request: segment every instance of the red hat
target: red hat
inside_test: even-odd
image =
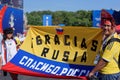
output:
[[[105,20],[104,23],[104,24],[109,25],[111,25],[111,22],[109,20]]]
[[[105,25],[103,24],[107,21],[110,21],[113,27],[114,25],[115,27],[115,21],[113,17],[110,13],[103,9],[101,11],[101,21],[100,25]]]

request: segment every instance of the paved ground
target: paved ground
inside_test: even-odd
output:
[[[20,80],[81,80],[79,79],[57,79],[47,78],[35,77],[29,76],[19,75],[18,78]],[[12,80],[9,74],[8,72],[7,76],[3,76],[2,71],[0,71],[0,80]]]

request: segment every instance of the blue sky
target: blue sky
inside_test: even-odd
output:
[[[24,2],[24,12],[39,11],[47,10],[54,11],[59,11],[61,10],[64,11],[62,10],[66,11],[70,11],[85,10],[96,10],[107,9],[120,10],[120,0],[23,0]]]

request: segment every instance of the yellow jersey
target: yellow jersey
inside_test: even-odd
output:
[[[112,74],[120,72],[120,70],[118,66],[118,62],[117,64],[120,52],[120,43],[116,41],[115,41],[113,42],[112,42],[106,46],[105,50],[103,51],[102,49],[100,52],[101,56],[104,60],[108,62],[106,66],[100,70],[100,73],[105,74]],[[106,42],[110,40],[112,38],[119,38],[120,40],[120,36],[116,33],[112,34],[114,35],[109,36],[106,40]]]

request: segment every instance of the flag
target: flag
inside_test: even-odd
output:
[[[94,67],[95,66],[94,61],[97,54],[99,50],[102,40],[102,30],[98,28],[80,27],[64,27],[61,29],[65,31],[60,35],[56,33],[56,29],[59,27],[47,27],[35,26],[31,26],[28,32],[25,40],[21,46],[18,52],[12,60],[2,67],[2,70],[19,74],[26,75],[37,76],[49,78],[83,78],[83,76],[88,76],[88,74]]]
[[[0,27],[1,27],[0,30],[1,28],[0,32],[3,28],[3,30],[7,28],[12,27],[14,30],[14,34],[19,33],[23,33],[23,21],[24,23],[23,18],[23,10],[22,9],[12,8],[14,7],[9,7],[5,5],[6,6],[2,6],[0,5],[1,8],[0,13],[1,17],[0,15],[0,24],[1,22]]]
[[[58,34],[63,34],[63,30],[64,31],[60,26],[60,28],[56,28],[57,35]]]

